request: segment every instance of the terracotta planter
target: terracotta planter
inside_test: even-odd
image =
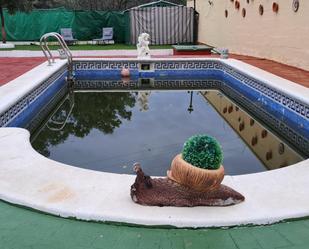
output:
[[[293,2],[292,7],[294,12],[297,12],[299,8],[299,4],[300,6],[299,1],[300,0],[293,0]]]
[[[173,160],[171,164],[171,169],[167,173],[168,178],[180,184],[196,190],[204,192],[218,187],[222,181],[224,177],[224,168],[222,165],[216,170],[201,169],[190,164],[183,160],[181,154],[178,154]]]
[[[264,12],[264,8],[263,5],[260,4],[259,7],[259,14],[262,16]]]
[[[278,13],[279,9],[279,7],[278,3],[274,2],[273,3],[272,7],[273,11],[273,12]]]
[[[246,14],[246,9],[244,7],[242,10],[242,17],[245,18]]]

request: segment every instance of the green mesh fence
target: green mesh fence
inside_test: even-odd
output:
[[[102,37],[102,27],[114,27],[114,40],[118,43],[125,43],[125,35],[129,26],[125,19],[125,15],[123,12],[115,11],[71,11],[64,8],[56,8],[58,9],[40,10],[34,10],[29,13],[18,12],[13,15],[9,15],[7,11],[5,11],[5,22],[7,35],[7,39],[11,41],[38,41],[42,35],[48,32],[60,32],[60,28],[72,28],[74,38],[81,40],[90,40]]]

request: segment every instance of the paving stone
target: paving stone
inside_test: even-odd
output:
[[[258,242],[261,246],[264,249],[272,248],[281,247],[291,246],[292,244],[283,236],[274,229],[276,227],[273,225],[271,226],[265,226],[255,227],[249,228],[252,235],[256,238]]]
[[[234,228],[229,231],[230,235],[237,246],[237,248],[242,249],[260,249],[262,248],[255,236],[253,236],[250,229],[244,228]]]
[[[289,241],[292,243],[290,244],[299,245],[304,244],[304,242],[306,242],[309,249],[309,227],[306,226],[299,222],[295,223],[294,222],[290,222],[288,223],[282,224],[279,226],[275,227],[275,230],[279,233]]]
[[[147,228],[143,230],[140,230],[139,232],[140,240],[139,244],[137,248],[140,249],[145,249],[143,248],[152,249],[157,249],[162,248],[161,244],[163,240],[164,241],[168,240],[167,234],[164,233],[164,230],[160,229],[151,229]],[[171,248],[176,248],[172,246]],[[179,247],[182,248],[184,247]]]
[[[307,243],[303,245],[298,245],[287,247],[279,247],[274,249],[308,249],[309,247],[309,243]]]
[[[209,248],[209,243],[208,245],[206,238],[205,240],[204,232],[200,233],[199,233],[195,231],[191,233],[190,232],[183,235],[184,247],[184,248],[189,249],[205,249]]]
[[[297,221],[297,223],[301,223],[302,224],[306,227],[309,228],[309,218],[307,219]]]
[[[205,230],[202,234],[203,238],[203,242],[206,246],[207,244],[207,248],[214,249],[219,249],[223,248],[228,249],[236,249],[237,247],[234,242],[228,231],[225,229],[208,229],[210,230]]]

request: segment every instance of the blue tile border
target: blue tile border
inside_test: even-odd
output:
[[[244,84],[260,92],[264,95],[270,98],[276,102],[299,114],[304,117],[309,118],[309,105],[302,103],[302,101],[297,100],[290,96],[285,93],[280,92],[277,90],[270,87],[265,83],[257,79],[255,79],[240,71],[230,66],[224,65],[223,67],[223,71]]]
[[[208,89],[218,89],[222,83],[221,81],[215,79],[203,80],[173,80],[165,79],[161,80],[149,79],[150,82],[148,84],[144,84],[139,80],[131,80],[124,83],[122,80],[76,80],[74,86],[74,90],[92,91],[97,90],[109,90],[113,89],[120,90],[144,90],[167,89],[197,89],[199,90],[207,88]]]
[[[9,127],[23,127],[28,122],[30,117],[34,117],[34,116],[39,109],[44,106],[43,102],[38,106],[35,107],[37,101],[44,92],[51,88],[55,88],[55,82],[59,82],[57,83],[62,85],[67,74],[67,67],[63,66],[62,68],[45,80],[39,85],[21,99],[16,101],[16,103],[7,110],[4,113],[0,114],[0,127],[8,126]],[[53,91],[54,95],[57,91]],[[45,99],[46,104],[47,99]],[[26,116],[26,112],[28,113]]]

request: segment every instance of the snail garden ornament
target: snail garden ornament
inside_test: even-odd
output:
[[[137,174],[135,182],[131,187],[131,197],[134,202],[144,205],[159,206],[176,206],[180,207],[205,206],[227,206],[237,204],[245,200],[244,196],[232,189],[222,184],[224,176],[224,168],[222,164],[223,154],[219,143],[213,138],[207,135],[197,135],[190,138],[185,142],[182,153],[175,156],[171,164],[171,168],[167,173],[167,177],[161,178],[152,178],[144,174],[139,164],[135,164],[134,169]]]

